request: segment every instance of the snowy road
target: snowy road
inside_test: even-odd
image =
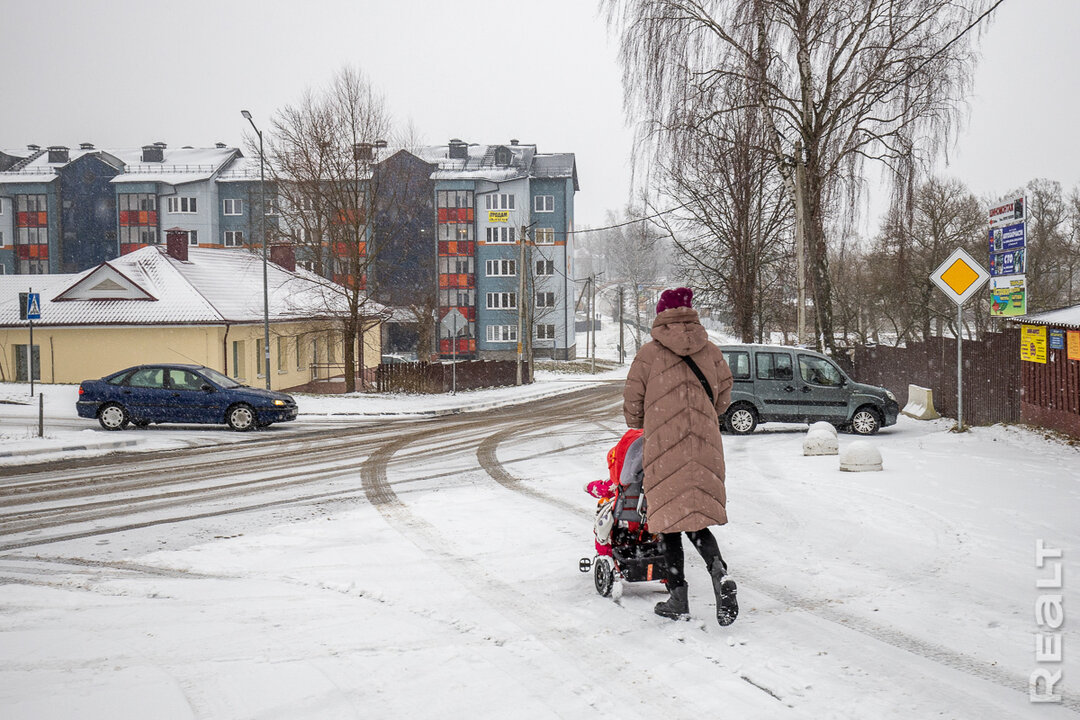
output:
[[[876,437],[887,467],[882,473],[838,473],[836,457],[801,457],[802,432],[792,425],[726,439],[730,523],[716,534],[740,586],[741,618],[729,629],[715,624],[705,568],[689,550],[692,622],[670,622],[652,615],[652,605],[663,596],[660,584],[628,584],[617,601],[599,597],[575,565],[591,551],[592,502],[581,485],[606,473],[604,455],[623,431],[617,382],[572,394],[482,413],[267,433],[239,444],[69,462],[26,470],[0,467],[0,702],[5,718],[122,718],[611,717],[647,710],[670,718],[1076,718],[1080,665],[1067,649],[1061,669],[1066,702],[1053,706],[1029,704],[1027,686],[1034,658],[1036,581],[1047,574],[1033,563],[1036,539],[1064,550],[1066,596],[1080,544],[1078,450],[1025,431],[990,427],[957,437],[944,424],[904,420]],[[1078,634],[1065,622],[1064,645],[1074,645]]]

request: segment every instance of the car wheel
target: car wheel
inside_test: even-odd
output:
[[[107,403],[100,408],[98,415],[100,425],[106,430],[112,431],[125,429],[129,422],[129,417],[125,408],[117,403]]]
[[[229,408],[226,414],[226,421],[230,428],[236,431],[247,431],[256,427],[257,423],[257,419],[253,408],[245,403],[239,403]]]
[[[877,433],[881,426],[880,415],[877,410],[869,406],[865,406],[858,409],[852,417],[850,425],[853,432],[860,435],[872,435]]]
[[[729,409],[725,416],[725,426],[729,432],[742,435],[749,434],[753,432],[758,423],[758,419],[756,411],[751,405],[741,403]]]

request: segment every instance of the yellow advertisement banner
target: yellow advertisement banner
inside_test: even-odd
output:
[[[1075,360],[1080,361],[1080,331],[1067,331],[1067,356],[1069,360]]]
[[[509,222],[509,211],[488,211],[488,222],[497,223],[505,223]]]
[[[1021,327],[1021,360],[1045,364],[1047,360],[1047,335],[1045,326],[1023,325]]]

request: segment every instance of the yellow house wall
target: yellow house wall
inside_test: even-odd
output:
[[[34,327],[34,343],[40,350],[40,382],[68,384],[99,377],[137,364],[169,362],[197,364],[213,368],[252,386],[260,387],[265,384],[261,372],[262,357],[256,357],[258,343],[264,336],[263,324],[223,326],[91,327],[62,328]],[[272,389],[293,387],[311,381],[312,341],[318,346],[318,363],[342,363],[344,355],[340,331],[331,331],[326,323],[311,322],[271,323],[270,332],[270,376]],[[15,345],[25,345],[30,341],[27,328],[0,328],[0,373],[7,382],[15,381]],[[370,368],[379,364],[381,355],[381,333],[378,325],[365,332],[364,367]],[[233,362],[233,342],[243,342],[239,373]],[[279,367],[279,337],[284,337],[285,362]],[[301,358],[297,363],[297,337],[301,338]],[[328,359],[329,342],[333,344],[333,360]]]

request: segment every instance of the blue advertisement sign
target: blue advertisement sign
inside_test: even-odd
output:
[[[989,251],[991,255],[1005,251],[1018,249],[1026,247],[1025,223],[1018,223],[991,228],[989,232]]]
[[[1006,275],[1014,275],[1025,274],[1026,270],[1026,263],[1025,261],[1026,249],[1022,248],[1001,253],[991,253],[990,258],[989,269],[991,276],[996,277]]]
[[[1066,341],[1065,331],[1060,329],[1049,329],[1048,333],[1049,347],[1052,349],[1065,349],[1065,339]]]

